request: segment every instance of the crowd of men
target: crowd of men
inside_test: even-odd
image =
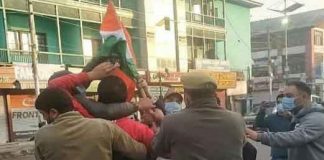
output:
[[[56,73],[50,78],[48,87],[38,97],[35,103],[36,108],[40,111],[48,124],[39,129],[35,137],[35,156],[37,160],[121,160],[125,159],[144,160],[161,160],[165,159],[180,160],[255,160],[256,151],[254,147],[249,144],[247,138],[257,141],[272,147],[272,160],[322,160],[324,156],[324,107],[310,102],[311,89],[303,82],[292,82],[287,84],[284,94],[278,97],[278,112],[273,115],[266,116],[262,109],[258,116],[257,122],[260,127],[268,128],[270,132],[257,132],[245,127],[245,122],[241,115],[227,110],[219,106],[219,101],[215,95],[217,88],[217,84],[208,74],[201,72],[189,72],[180,77],[184,88],[184,97],[175,91],[171,90],[162,98],[154,102],[148,98],[141,98],[136,104],[131,101],[135,94],[135,87],[147,87],[146,81],[142,81],[137,84],[119,69],[119,63],[104,62],[89,68],[78,74],[73,74],[65,71]],[[100,80],[97,92],[98,96],[97,100],[87,99],[85,90],[93,80]],[[138,110],[141,116],[131,116]],[[184,101],[186,108],[181,107]]]

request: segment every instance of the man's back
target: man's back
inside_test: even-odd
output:
[[[39,130],[39,131],[36,135],[36,155],[39,159],[54,160],[87,160],[91,159],[106,160],[111,160],[113,150],[122,151],[133,151],[132,155],[126,155],[128,156],[138,158],[145,156],[145,146],[132,141],[130,137],[123,133],[120,129],[109,122],[104,120],[83,118],[79,113],[73,112],[68,112],[61,115],[51,124]]]
[[[213,107],[198,107],[194,108],[190,108],[165,118],[162,125],[159,135],[155,138],[155,149],[159,155],[171,152],[171,159],[176,160],[197,160],[195,159],[204,160],[242,160],[242,149],[244,141],[244,122],[241,116],[235,113]]]

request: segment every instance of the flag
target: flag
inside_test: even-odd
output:
[[[128,32],[122,23],[118,18],[115,8],[112,1],[110,0],[107,9],[106,14],[100,27],[100,33],[104,41],[103,45],[101,47],[97,56],[100,57],[118,56],[120,60],[120,66],[121,70],[127,74],[129,76],[134,79],[138,79],[139,75],[136,69],[136,60],[134,52],[132,47],[132,43],[131,38]]]

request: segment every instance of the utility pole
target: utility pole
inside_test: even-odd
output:
[[[286,83],[288,80],[288,74],[289,70],[288,59],[288,24],[287,9],[287,0],[284,0],[284,17],[286,22],[285,27],[285,71],[284,69],[285,73]]]
[[[270,95],[269,100],[272,101],[273,99],[273,91],[272,82],[273,81],[272,77],[273,79],[272,75],[273,77],[272,66],[271,50],[271,37],[270,32],[269,23],[267,23],[267,40],[268,56],[268,66],[269,82],[269,91]]]
[[[37,56],[36,39],[36,33],[35,24],[33,8],[33,4],[32,0],[28,0],[29,18],[29,25],[31,36],[31,40],[32,58],[32,67],[34,82],[35,88],[35,92],[36,96],[38,96],[40,92],[39,83],[38,70],[37,66],[38,62]]]
[[[175,38],[175,42],[176,58],[176,66],[177,72],[180,72],[180,62],[179,43],[178,22],[177,6],[177,0],[173,0],[173,4],[174,20],[174,24]]]

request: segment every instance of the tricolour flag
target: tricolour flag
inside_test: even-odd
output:
[[[101,48],[97,56],[108,56],[117,55],[120,59],[121,70],[123,71],[129,76],[134,79],[137,79],[139,75],[136,69],[136,60],[135,55],[133,50],[131,38],[128,32],[122,23],[118,18],[113,2],[110,0],[107,9],[106,14],[100,27],[100,33],[103,39],[104,39],[104,43]]]

